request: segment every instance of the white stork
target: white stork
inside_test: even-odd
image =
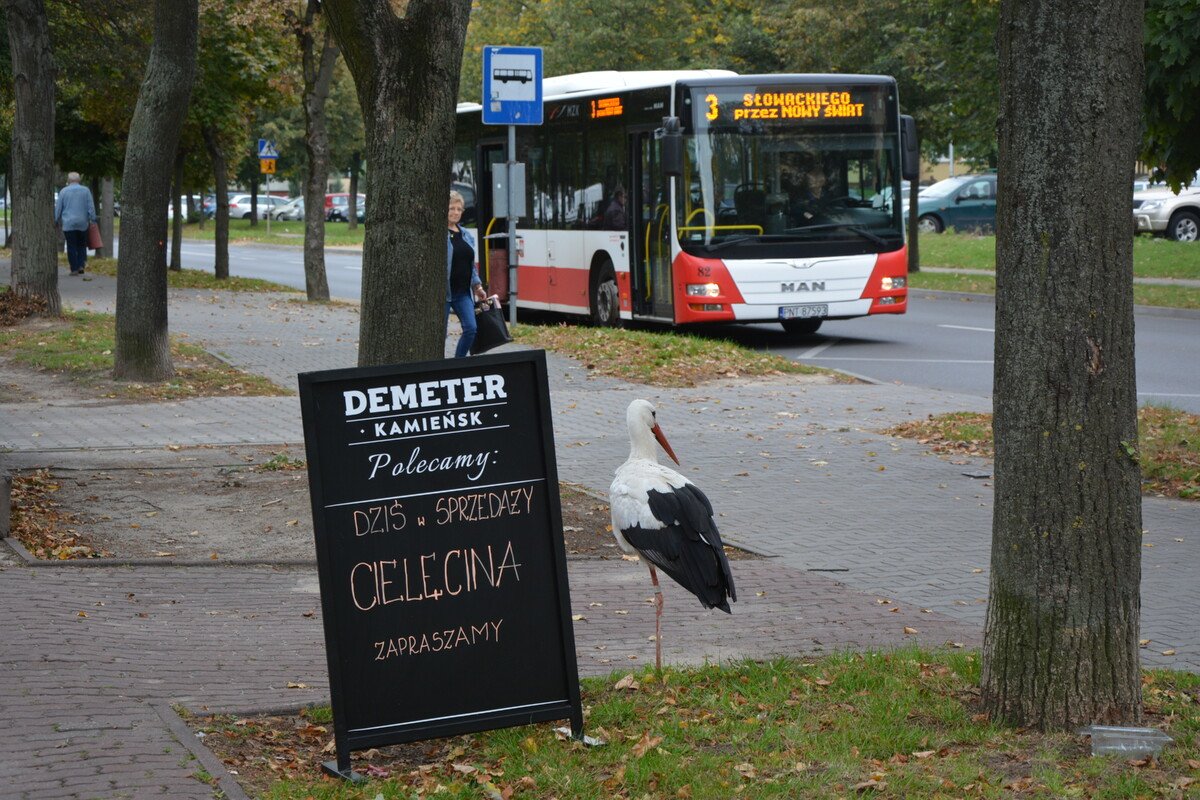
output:
[[[731,614],[728,600],[736,600],[734,583],[709,500],[702,491],[683,475],[658,463],[656,440],[677,465],[678,460],[657,423],[655,408],[649,401],[637,399],[627,409],[627,423],[631,442],[630,457],[618,468],[610,488],[610,508],[614,535],[621,549],[628,554],[637,554],[647,563],[655,591],[656,619],[656,668],[661,670],[661,621],[663,598],[655,568],[659,568],[696,596],[705,608],[718,608]]]

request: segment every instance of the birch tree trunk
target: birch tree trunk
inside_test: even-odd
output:
[[[54,196],[52,181],[55,173],[54,155],[55,103],[55,65],[49,37],[44,0],[4,0],[13,74],[15,115],[12,134],[11,196],[13,209],[12,228],[12,290],[17,297],[44,300],[48,315],[61,314],[61,302],[58,287],[58,236],[53,216]]]
[[[173,374],[169,345],[167,311],[167,277],[162,266],[165,262],[166,218],[163,212],[170,189],[172,166],[187,108],[196,66],[198,26],[198,0],[155,0],[153,42],[129,133],[123,177],[122,244],[119,254],[114,378],[149,381],[163,380]]]
[[[446,296],[446,212],[460,65],[471,0],[324,0],[323,7],[354,80],[365,123],[367,161],[371,169],[371,223],[365,230],[359,350],[360,366],[442,358],[444,350],[444,319]]]
[[[996,720],[1043,729],[1068,729],[1087,722],[1135,722],[1141,711],[1138,641],[1140,602],[1141,505],[1137,437],[1129,193],[1140,129],[1143,3],[1137,0],[1082,5],[1072,0],[1002,0],[998,33],[1001,105],[997,235],[997,291],[994,411],[996,488],[989,604],[985,634],[982,683],[984,705]]]

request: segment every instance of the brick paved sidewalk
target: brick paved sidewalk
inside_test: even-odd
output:
[[[822,386],[783,381],[662,391],[595,377],[568,359],[549,358],[559,476],[601,491],[628,450],[622,415],[629,400],[640,395],[660,404],[660,420],[689,474],[712,496],[726,539],[774,558],[734,564],[740,599],[732,617],[702,610],[682,591],[667,587],[663,656],[674,663],[896,646],[909,641],[977,645],[986,593],[992,495],[989,482],[963,475],[987,465],[934,458],[914,443],[891,440],[876,431],[901,419],[949,410],[987,410],[987,400],[896,386]],[[0,556],[0,599],[9,617],[0,632],[0,717],[11,723],[0,730],[0,795],[20,797],[212,797],[212,789],[194,780],[196,742],[179,732],[171,703],[197,711],[275,709],[328,699],[314,570],[225,567],[24,567]],[[226,398],[122,406],[27,404],[0,407],[0,450],[11,448],[7,463],[52,463],[83,447],[118,460],[126,450],[191,444],[300,442],[297,398]],[[346,306],[311,306],[282,296],[172,291],[170,330],[202,342],[223,359],[294,389],[296,372],[352,366],[356,359],[357,310]],[[1200,670],[1200,624],[1189,610],[1200,600],[1195,564],[1200,563],[1200,512],[1191,504],[1147,500],[1143,506],[1149,535],[1143,591],[1143,635],[1156,640],[1147,662]],[[569,570],[576,629],[580,671],[590,676],[646,662],[652,653],[653,614],[644,566],[621,561],[571,561]],[[62,280],[64,304],[111,311],[114,281],[97,276],[92,281]],[[1171,646],[1175,657],[1155,655]]]

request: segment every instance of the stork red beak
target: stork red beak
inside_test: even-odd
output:
[[[678,465],[680,464],[670,445],[658,424],[655,424],[651,429],[657,441],[674,462]]]

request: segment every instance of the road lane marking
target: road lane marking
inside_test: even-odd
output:
[[[823,356],[818,356],[811,360],[846,361],[879,362],[910,363],[936,363],[959,364],[992,364],[995,362],[990,360],[946,359],[920,359],[869,357]]]
[[[989,328],[966,326],[947,324],[938,324],[937,327],[943,328],[974,331],[994,333],[996,329],[992,328]]]
[[[796,357],[799,358],[815,358],[820,353],[842,340],[841,338],[834,338],[821,345],[815,347]]]

